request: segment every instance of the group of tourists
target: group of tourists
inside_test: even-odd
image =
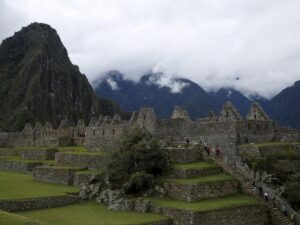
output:
[[[216,148],[212,146],[208,146],[207,142],[204,142],[203,147],[204,145],[204,150],[207,154],[207,157],[213,157],[211,158],[219,157],[221,153],[221,150],[219,146],[216,147]]]
[[[268,203],[270,202],[269,195],[267,191],[263,191],[262,185],[258,187],[258,192],[260,196],[260,197],[264,198],[264,200]],[[288,217],[288,212],[286,204],[283,204],[281,208],[281,210],[284,216]],[[272,203],[274,208],[277,208],[277,196],[275,195],[272,199]],[[295,225],[297,224],[297,219],[295,215],[293,213],[290,218]],[[253,181],[252,186],[252,190],[255,194],[257,191],[257,190],[256,186],[255,181]]]

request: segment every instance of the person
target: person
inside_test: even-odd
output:
[[[252,186],[252,190],[255,194],[256,192],[256,185],[254,180],[253,179]]]
[[[219,156],[221,152],[221,150],[218,146],[216,149],[216,155]]]
[[[186,137],[186,146],[189,147],[190,142],[188,137],[187,139]]]
[[[216,154],[216,150],[213,146],[211,149],[211,157],[214,158]]]
[[[266,202],[269,202],[269,197],[267,192],[264,192],[264,198]]]
[[[282,209],[282,213],[287,217],[288,216],[287,212],[287,208],[285,204],[283,204]]]
[[[276,208],[278,206],[276,204],[277,196],[276,194],[272,200],[273,202],[273,207]]]
[[[259,186],[259,187],[259,194],[262,198],[263,190],[261,186]]]

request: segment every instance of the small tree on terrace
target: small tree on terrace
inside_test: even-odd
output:
[[[110,186],[114,189],[124,188],[127,193],[134,193],[143,191],[148,189],[154,184],[154,178],[159,176],[168,168],[168,157],[166,152],[162,150],[157,140],[153,139],[150,133],[144,129],[136,128],[130,133],[124,139],[119,150],[112,153],[108,160],[107,167],[107,173]]]

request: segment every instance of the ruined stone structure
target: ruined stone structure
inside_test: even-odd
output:
[[[122,120],[120,116],[116,115],[112,118],[108,116],[101,116],[98,118],[92,118],[88,125],[84,124],[83,120],[79,120],[75,126],[68,121],[64,120],[57,129],[53,129],[52,125],[47,122],[44,126],[38,122],[32,128],[31,124],[26,124],[22,132],[13,134],[15,140],[9,144],[15,146],[48,146],[71,145],[86,146],[90,151],[106,150],[110,151],[116,149],[119,145],[123,136],[136,127],[142,127],[146,129],[156,138],[167,145],[170,143],[183,143],[188,137],[191,142],[195,143],[206,142],[217,147],[221,147],[223,152],[229,155],[235,154],[236,146],[243,143],[251,143],[266,142],[278,140],[285,138],[291,141],[298,141],[300,138],[300,131],[288,128],[280,128],[275,122],[270,119],[258,103],[253,103],[246,117],[244,119],[232,103],[226,102],[217,116],[211,111],[207,118],[200,118],[193,122],[186,111],[177,106],[175,107],[170,119],[161,119],[157,118],[152,108],[141,108],[139,112],[134,112],[129,120]],[[5,139],[6,146],[10,141]]]

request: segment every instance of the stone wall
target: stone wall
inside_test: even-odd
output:
[[[249,143],[253,143],[270,142],[275,140],[277,129],[277,125],[272,121],[268,120],[264,121],[254,120],[242,120],[237,123],[236,134],[237,132],[237,144]]]
[[[18,138],[19,134],[20,133],[12,133],[4,132],[0,132],[0,148],[7,147],[11,147],[13,146],[13,142]]]
[[[24,172],[31,172],[35,167],[43,165],[43,163],[41,162],[33,162],[35,161],[29,162],[17,160],[13,160],[5,159],[4,160],[0,160],[0,170],[7,171]]]
[[[204,176],[207,176],[217,174],[222,172],[222,168],[220,167],[216,167],[216,168],[198,169],[181,169],[173,168],[172,173],[170,176],[173,178],[181,179],[188,178]]]
[[[177,209],[169,208],[162,208],[154,206],[151,207],[151,212],[156,213],[161,212],[162,214],[171,218],[174,220],[174,224],[187,225],[205,225],[209,224],[220,225],[265,225],[269,225],[271,224],[267,210],[263,206],[259,205],[255,205],[251,206],[246,206],[232,207],[227,209],[207,211],[208,212],[202,212],[186,211]]]
[[[230,181],[209,182],[205,183],[201,183],[192,185],[180,184],[170,182],[164,183],[164,187],[167,192],[168,196],[172,197],[173,198],[190,202],[193,201],[199,201],[197,200],[216,198],[223,197],[228,195],[235,194],[239,192],[239,183],[235,180],[228,180]]]
[[[189,148],[180,147],[176,148],[168,148],[166,149],[168,153],[169,159],[172,162],[185,163],[194,162],[201,159],[202,158],[201,149],[196,147],[196,148],[189,147],[191,148]]]
[[[78,153],[80,154],[69,152],[57,152],[55,156],[55,160],[57,164],[57,165],[64,166],[68,166],[85,168],[92,169],[97,169],[101,168],[105,159],[105,155],[104,154],[90,153]]]
[[[57,149],[41,149],[39,150],[27,150],[22,152],[21,156],[23,159],[32,160],[54,160],[55,158],[55,154],[57,151]]]
[[[43,181],[52,183],[68,185],[73,185],[74,173],[77,169],[73,168],[62,167],[46,166],[40,166],[35,168],[34,167],[32,175],[34,180]]]
[[[62,206],[72,204],[80,201],[79,197],[76,195],[63,195],[65,196],[61,196],[43,197],[30,199],[16,200],[0,200],[0,209],[2,210],[11,212],[16,211],[34,210],[39,209],[50,208]]]

